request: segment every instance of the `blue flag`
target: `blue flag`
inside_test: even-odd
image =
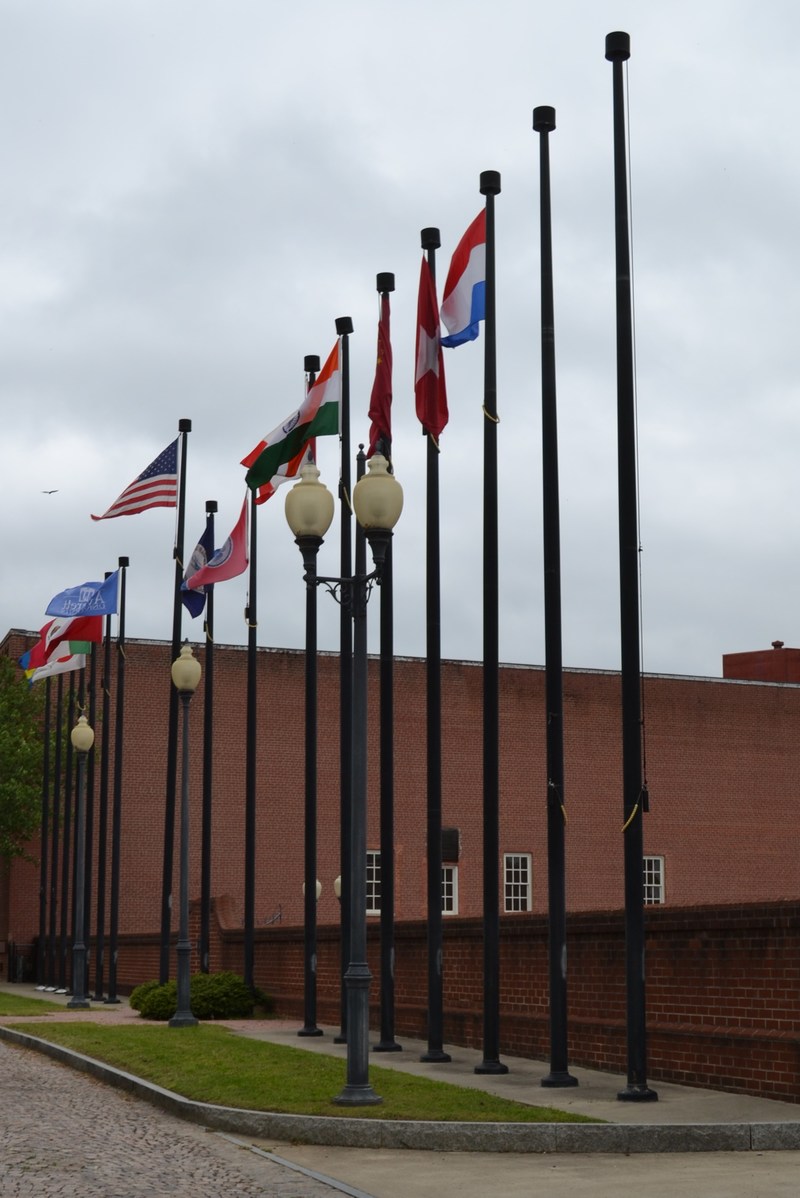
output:
[[[211,533],[211,519],[207,517],[206,527],[192,554],[184,574],[184,580],[181,592],[181,600],[192,618],[199,616],[204,611],[206,598],[204,586],[189,590],[186,585],[187,581],[199,570],[205,566],[215,553]]]
[[[51,600],[46,610],[47,615],[71,618],[81,616],[103,616],[116,613],[118,609],[118,591],[119,569],[102,582],[88,582],[76,587],[69,588],[58,594]]]

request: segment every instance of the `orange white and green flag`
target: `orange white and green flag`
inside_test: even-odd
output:
[[[317,436],[338,435],[340,431],[340,406],[341,384],[339,365],[339,346],[337,341],[323,368],[308,391],[302,405],[279,426],[267,435],[241,462],[247,468],[246,481],[250,489],[258,493],[256,502],[262,503],[272,495],[280,484],[296,477],[309,452],[309,443]]]

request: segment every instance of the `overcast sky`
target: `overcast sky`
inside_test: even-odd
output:
[[[95,524],[91,521],[176,435],[179,418],[190,417],[186,553],[202,531],[206,498],[219,501],[218,542],[233,528],[245,492],[240,458],[301,402],[305,354],[329,354],[338,316],[351,315],[353,443],[366,439],[378,317],[377,271],[393,271],[394,461],[407,501],[395,538],[396,652],[419,655],[425,650],[425,448],[413,406],[414,329],[422,227],[441,228],[440,286],[456,243],[481,206],[479,172],[500,170],[503,190],[496,202],[500,493],[501,660],[543,663],[539,263],[539,149],[530,114],[541,103],[556,107],[557,130],[550,137],[560,458],[564,660],[569,667],[619,667],[612,68],[603,55],[608,31],[630,32],[629,95],[641,517],[644,667],[659,672],[718,676],[723,652],[799,643],[800,221],[800,8],[791,0],[671,2],[412,0],[294,0],[0,0],[0,381],[3,421],[0,455],[4,564],[0,580],[0,627],[40,628],[51,595],[115,568],[119,555],[129,555],[127,635],[170,638],[174,512],[163,509]],[[441,438],[443,654],[480,659],[483,341],[445,352],[451,419]],[[259,644],[303,646],[302,563],[285,521],[282,491],[259,511]],[[246,576],[217,587],[217,642],[245,643]],[[320,594],[320,647],[335,648],[339,616],[332,601]],[[322,477],[335,488],[338,451],[333,437],[318,443]],[[338,537],[332,533],[319,561],[322,572],[336,573]],[[185,635],[201,640],[201,622],[185,618]]]

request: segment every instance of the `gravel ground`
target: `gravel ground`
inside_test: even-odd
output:
[[[339,1191],[242,1148],[216,1134],[186,1122],[35,1053],[0,1043],[0,1194],[5,1198],[152,1198],[169,1195],[180,1198],[332,1198]]]

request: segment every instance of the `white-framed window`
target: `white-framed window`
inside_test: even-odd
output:
[[[664,856],[643,856],[643,881],[644,905],[664,904],[665,900],[664,869]]]
[[[444,864],[442,868],[442,914],[458,914],[458,865]]]
[[[523,853],[506,853],[504,857],[504,912],[511,912],[530,911],[532,907],[532,859],[531,854]]]
[[[380,914],[381,908],[381,855],[379,850],[368,850],[366,864],[367,873],[366,880],[366,914]]]

